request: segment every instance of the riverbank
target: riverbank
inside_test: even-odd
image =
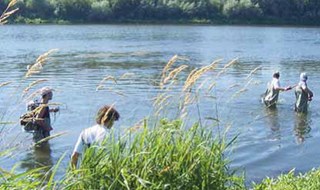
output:
[[[161,20],[136,20],[130,19],[99,21],[70,20],[56,19],[29,18],[19,17],[9,23],[16,24],[36,24],[34,25],[49,24],[68,25],[79,24],[83,25],[90,24],[135,24],[154,25],[152,24],[161,25],[231,25],[254,26],[293,26],[298,27],[320,27],[320,20],[280,20],[275,18],[265,19],[252,19],[248,20],[234,19],[220,18],[222,19],[181,19],[173,20],[175,19]]]

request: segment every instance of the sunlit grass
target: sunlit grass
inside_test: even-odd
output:
[[[145,122],[142,129],[126,135],[119,139],[110,138],[106,140],[104,146],[92,146],[86,150],[79,168],[75,170],[69,170],[66,179],[63,180],[63,186],[67,189],[173,189],[236,189],[243,188],[243,178],[234,176],[231,170],[228,169],[228,162],[223,153],[227,147],[227,143],[215,138],[213,134],[203,131],[197,123],[188,129],[183,127],[183,122],[179,120],[170,122],[166,120],[162,120],[155,127],[151,127]]]
[[[316,190],[320,189],[320,170],[312,169],[312,170],[304,174],[300,173],[299,174],[295,174],[294,170],[290,171],[289,173],[281,175],[276,178],[270,178],[268,177],[265,179],[259,184],[254,184],[253,187],[254,190],[264,190],[268,189],[277,190],[289,190],[293,189],[302,190]]]

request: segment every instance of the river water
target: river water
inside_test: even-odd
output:
[[[179,80],[183,81],[192,69],[202,67],[211,63],[215,60],[222,59],[217,69],[204,74],[199,80],[198,85],[204,84],[198,93],[196,106],[190,106],[190,112],[186,120],[192,122],[200,120],[203,127],[216,132],[219,124],[219,130],[225,132],[228,139],[238,135],[237,139],[228,152],[228,157],[231,161],[230,167],[245,173],[248,185],[252,180],[258,182],[266,176],[273,177],[295,168],[297,172],[305,172],[320,165],[319,154],[319,106],[320,66],[320,28],[232,26],[115,25],[46,25],[40,26],[24,25],[0,26],[0,83],[11,82],[0,88],[0,109],[2,121],[14,123],[1,125],[1,151],[10,147],[18,147],[7,157],[0,158],[1,168],[9,169],[17,163],[17,170],[26,170],[37,167],[55,164],[64,153],[67,153],[60,167],[66,167],[74,145],[81,130],[94,124],[94,117],[98,108],[105,104],[114,104],[122,117],[114,126],[116,133],[120,134],[145,117],[154,115],[153,99],[162,91],[159,86],[162,69],[174,54],[183,57],[173,67],[185,64],[189,67],[178,75]],[[55,90],[52,102],[59,103],[60,113],[51,116],[54,130],[52,134],[68,132],[64,135],[51,140],[48,146],[42,149],[33,148],[31,135],[23,132],[17,122],[19,117],[25,110],[26,97],[41,86],[52,86]],[[260,96],[266,89],[267,84],[272,78],[272,74],[277,69],[281,74],[281,86],[292,85],[298,83],[300,72],[307,72],[309,76],[308,86],[316,94],[310,105],[307,116],[300,116],[294,113],[293,108],[295,99],[293,91],[281,93],[277,110],[269,111],[260,103]],[[162,115],[171,118],[178,112],[177,108],[183,82],[178,82],[168,93],[174,95],[165,107]],[[38,56],[52,49],[59,49],[50,55],[41,72],[25,79],[27,66],[34,63]],[[36,85],[24,96],[23,91],[31,82],[44,78],[46,81]],[[224,70],[222,68],[233,59],[237,59],[237,63]],[[111,80],[101,81],[108,76],[116,78],[117,84]],[[210,91],[208,86],[214,82],[215,86]],[[216,74],[221,71],[225,71],[218,78]],[[217,124],[212,118],[220,120]],[[104,87],[98,89],[99,84]]]

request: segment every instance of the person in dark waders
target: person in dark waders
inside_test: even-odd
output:
[[[300,74],[300,81],[296,87],[295,90],[295,95],[296,99],[295,106],[295,111],[299,113],[307,113],[308,109],[308,102],[312,101],[313,96],[313,92],[308,88],[307,83],[308,78],[307,74],[303,72],[303,73]]]
[[[262,100],[267,107],[270,108],[275,108],[278,100],[280,90],[281,91],[287,91],[292,89],[292,87],[290,86],[286,87],[282,87],[281,88],[279,79],[280,77],[280,73],[278,72],[274,72],[273,74],[273,78],[271,82],[271,83],[268,84],[268,87],[262,98]]]
[[[53,129],[51,125],[50,114],[50,112],[58,112],[59,110],[59,108],[50,109],[48,105],[49,101],[52,100],[53,95],[52,91],[54,91],[49,87],[44,87],[40,89],[41,99],[40,105],[39,107],[40,109],[37,115],[36,120],[37,128],[34,132],[33,135],[33,139],[36,143],[37,142],[45,138],[50,136],[50,131]]]

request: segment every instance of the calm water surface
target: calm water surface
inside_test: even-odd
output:
[[[2,120],[16,122],[25,109],[25,99],[22,92],[31,82],[40,79],[49,80],[31,89],[29,93],[45,85],[55,88],[53,102],[62,103],[60,114],[52,115],[54,134],[67,130],[67,135],[51,140],[49,146],[39,150],[31,147],[31,136],[23,132],[17,123],[2,126],[0,136],[1,150],[17,144],[18,148],[10,158],[1,158],[0,163],[2,168],[9,169],[15,164],[19,164],[18,171],[53,164],[66,152],[62,167],[66,167],[74,145],[81,130],[93,124],[96,111],[101,105],[114,103],[121,115],[121,120],[114,125],[118,135],[140,120],[154,112],[152,99],[160,92],[158,85],[162,68],[175,53],[187,59],[177,63],[189,65],[189,70],[206,65],[217,59],[223,58],[220,68],[236,57],[239,62],[219,77],[215,77],[218,71],[209,72],[202,77],[204,89],[200,90],[199,101],[200,114],[196,112],[187,116],[190,122],[197,121],[200,116],[202,124],[210,130],[217,130],[216,124],[207,118],[218,117],[220,121],[220,129],[228,129],[227,138],[239,136],[229,155],[231,167],[246,171],[247,181],[259,181],[266,176],[275,176],[294,168],[301,173],[320,166],[319,153],[319,115],[320,101],[318,97],[320,82],[320,28],[216,26],[164,26],[120,25],[22,26],[0,26],[0,83],[11,81],[9,85],[0,88],[0,109]],[[305,117],[298,116],[293,112],[294,96],[293,91],[281,93],[278,109],[274,111],[266,110],[259,100],[274,70],[281,71],[281,85],[293,85],[299,81],[299,72],[306,71],[309,75],[308,85],[314,92],[315,96],[310,105],[310,113]],[[37,57],[47,51],[56,48],[60,50],[51,56],[41,73],[25,80],[26,65],[33,64]],[[104,89],[95,91],[103,78],[110,75],[118,79],[117,85],[110,81],[103,82]],[[173,98],[164,114],[176,112],[178,98]],[[179,95],[181,84],[179,84],[170,92]],[[218,84],[210,91],[206,90],[212,80]],[[188,75],[187,70],[180,75],[181,81]],[[249,72],[258,67],[258,71],[249,76]],[[124,73],[129,73],[126,77],[120,78]]]

